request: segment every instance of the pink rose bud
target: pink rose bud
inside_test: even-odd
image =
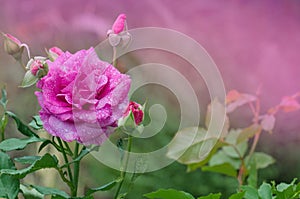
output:
[[[40,78],[47,74],[48,70],[47,64],[46,62],[46,58],[44,57],[34,57],[34,58],[30,60],[27,64],[26,68],[30,71],[32,75],[37,77]]]
[[[5,52],[6,52],[10,55],[11,55],[16,59],[20,61],[23,50],[22,44],[18,39],[13,36],[9,34],[3,34],[4,38],[4,48]]]
[[[300,105],[299,103],[294,97],[286,96],[287,97],[283,97],[283,98],[280,104],[279,103],[279,108],[283,110],[285,112],[290,112],[295,111],[300,109]]]
[[[112,27],[112,30],[114,34],[118,34],[123,31],[124,31],[126,19],[126,15],[124,14],[120,14],[115,21]]]
[[[53,61],[57,58],[64,53],[60,48],[56,47],[53,47],[49,49],[48,53],[48,57]]]
[[[41,61],[39,60],[34,60],[31,65],[30,68],[31,73],[32,73],[35,77],[39,69],[43,69],[43,65]]]
[[[134,119],[136,125],[139,125],[143,120],[144,115],[143,111],[143,107],[139,104],[135,102],[131,101],[128,106],[125,112],[124,117],[128,116],[130,113],[131,112],[132,112]]]

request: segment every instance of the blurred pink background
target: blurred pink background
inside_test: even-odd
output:
[[[216,63],[222,75],[227,90],[236,89],[242,92],[254,93],[261,84],[262,102],[265,109],[280,102],[282,96],[294,94],[300,90],[300,0],[268,0],[264,1],[258,0],[248,1],[244,0],[220,1],[200,1],[196,0],[184,1],[165,0],[159,1],[146,0],[142,1],[129,0],[125,1],[97,0],[88,0],[70,1],[54,0],[50,1],[30,0],[23,1],[15,0],[6,1],[0,0],[0,30],[6,33],[10,33],[31,46],[33,54],[40,54],[46,48],[58,46],[65,50],[74,51],[96,45],[105,38],[106,32],[120,12],[127,14],[129,28],[153,26],[173,29],[188,35],[203,45]],[[286,143],[292,142],[299,143],[300,137],[300,132],[299,112],[279,115],[275,133],[278,141]],[[7,81],[9,90],[18,91],[11,103],[21,96],[25,91],[16,90],[23,73],[11,57],[5,54],[2,47],[0,53],[1,84]],[[240,123],[243,118],[233,114],[233,122]]]

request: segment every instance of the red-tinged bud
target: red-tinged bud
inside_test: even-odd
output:
[[[136,125],[138,125],[143,121],[144,115],[143,109],[142,105],[139,104],[135,102],[131,101],[128,106],[126,111],[124,115],[125,117],[129,115],[132,112],[134,119]]]
[[[118,126],[125,131],[133,133],[135,131],[139,133],[142,133],[144,128],[142,124],[142,122],[144,118],[144,106],[142,106],[139,104],[135,102],[131,101],[128,106],[123,116],[123,117],[118,120]]]
[[[58,58],[58,57],[64,53],[60,48],[56,47],[51,47],[53,48],[50,48],[48,52],[48,56],[51,61],[53,61]]]
[[[23,52],[24,48],[19,40],[13,36],[9,34],[3,34],[4,38],[4,49],[8,54],[13,56],[16,60],[20,60]]]
[[[30,66],[30,70],[33,75],[36,76],[38,71],[39,71],[39,70],[44,68],[43,63],[39,60],[33,60],[33,61]]]

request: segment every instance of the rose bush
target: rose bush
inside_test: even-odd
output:
[[[45,130],[54,136],[57,136],[68,142],[75,140],[84,144],[101,144],[106,138],[114,130],[109,127],[115,127],[119,118],[124,114],[128,104],[128,94],[131,81],[129,76],[120,73],[118,70],[108,63],[101,61],[98,57],[94,49],[90,48],[89,50],[81,50],[73,54],[66,52],[62,54],[53,62],[47,61],[49,69],[49,73],[37,83],[37,87],[42,90],[35,93],[38,99],[41,109],[39,113],[44,125]]]

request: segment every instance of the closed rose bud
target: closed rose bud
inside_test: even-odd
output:
[[[144,118],[144,106],[142,106],[139,104],[135,102],[131,101],[127,107],[127,108],[124,114],[123,113],[123,117],[118,120],[118,126],[122,129],[127,132],[131,132],[132,133],[136,130],[138,131],[136,132],[142,133],[143,129],[143,125],[141,124]]]
[[[38,56],[29,60],[28,64],[27,62],[26,68],[27,72],[26,72],[22,82],[21,87],[25,88],[33,85],[40,79],[46,75],[47,75],[48,71],[48,65],[45,57],[38,57]]]
[[[53,48],[50,48],[48,52],[48,56],[51,61],[53,61],[57,58],[64,53],[60,48],[56,47],[51,47]]]
[[[32,75],[37,77],[40,78],[47,74],[48,70],[47,63],[46,64],[46,59],[45,57],[41,57],[37,56],[30,60],[27,64],[26,69],[30,71]]]
[[[124,116],[128,116],[131,112],[133,114],[134,120],[136,125],[138,125],[142,122],[144,117],[143,108],[141,105],[135,102],[131,101],[129,104],[125,113]]]
[[[36,76],[38,71],[40,70],[38,69],[42,69],[44,68],[42,62],[39,60],[35,60],[31,63],[30,67],[30,70],[33,75]]]
[[[118,34],[123,31],[124,31],[126,19],[126,15],[124,14],[120,14],[115,21],[112,27],[112,30],[114,34]]]
[[[8,54],[13,56],[16,60],[20,60],[22,55],[23,49],[24,49],[21,42],[16,38],[13,36],[9,34],[3,34],[4,38],[4,49]]]

